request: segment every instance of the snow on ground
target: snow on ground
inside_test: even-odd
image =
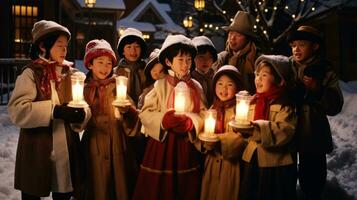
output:
[[[344,96],[344,105],[343,110],[339,115],[329,118],[333,135],[335,146],[335,150],[327,157],[328,161],[328,180],[325,191],[323,195],[323,199],[328,200],[337,200],[346,199],[350,200],[357,199],[357,80],[356,82],[340,83]],[[13,190],[14,165],[19,129],[11,123],[7,114],[6,106],[0,106],[0,199],[4,199],[15,200],[20,199],[20,192],[14,189]]]

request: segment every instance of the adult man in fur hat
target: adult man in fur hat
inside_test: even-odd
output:
[[[248,13],[243,11],[238,11],[235,16],[233,22],[228,26],[221,27],[228,32],[228,37],[226,43],[226,49],[220,53],[219,53],[217,62],[215,64],[215,68],[217,69],[224,65],[232,65],[238,68],[242,75],[243,83],[243,89],[248,90],[251,94],[255,94],[254,75],[254,63],[257,57],[256,48],[254,41],[255,35],[253,30],[254,22],[254,17]]]
[[[338,78],[330,66],[322,57],[320,49],[322,43],[322,39],[318,30],[310,26],[300,26],[296,31],[289,35],[288,40],[293,54],[290,58],[293,64],[293,70],[295,74],[296,91],[293,93],[296,95],[298,116],[297,135],[297,149],[299,153],[299,182],[305,199],[321,199],[321,194],[324,188],[327,173],[326,166],[326,154],[331,152],[333,148],[331,132],[327,116],[333,116],[337,114],[341,111],[343,104],[343,97],[338,84]]]

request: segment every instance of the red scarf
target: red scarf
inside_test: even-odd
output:
[[[115,83],[115,78],[107,78],[109,79],[99,80],[91,79],[86,85],[85,87],[89,89],[85,91],[85,99],[89,105],[93,108],[93,110],[98,112],[99,113],[103,113],[104,111],[104,104],[103,104],[106,97],[105,96],[105,88],[108,84],[113,83]],[[98,103],[96,105],[96,99]]]
[[[35,59],[34,64],[43,66],[43,75],[40,79],[40,88],[43,93],[48,97],[51,97],[51,86],[50,84],[51,80],[54,80],[55,82],[56,89],[58,89],[59,85],[63,78],[62,76],[58,76],[56,72],[56,66],[65,67],[70,68],[67,66],[58,64],[58,62],[49,62],[40,58],[36,60]]]
[[[197,89],[189,74],[188,74],[179,79],[176,77],[170,75],[166,76],[166,81],[167,79],[168,83],[174,87],[181,81],[185,82],[188,86],[190,88],[191,98],[193,102],[194,106],[193,112],[197,114],[200,110],[200,94],[198,88]],[[167,103],[167,107],[169,108],[173,108],[174,106],[175,93],[173,88],[170,95]]]
[[[236,102],[236,100],[234,97],[233,99],[222,102],[221,100],[217,99],[215,101],[212,106],[213,109],[216,109],[217,113],[216,123],[215,128],[215,133],[224,133],[225,131],[225,126],[224,122],[225,114],[225,110],[233,106],[235,106]]]
[[[267,92],[261,93],[256,93],[256,94],[253,99],[252,103],[254,104],[255,103],[256,104],[254,116],[254,120],[262,119],[264,120],[268,120],[269,118],[269,107],[271,102],[276,99],[281,95],[282,89],[283,88],[278,87],[274,87]]]

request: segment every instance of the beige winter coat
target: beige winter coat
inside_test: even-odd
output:
[[[119,115],[119,119],[115,118],[114,111],[112,103],[115,99],[116,83],[110,83],[104,87],[105,95],[104,101],[100,103],[104,106],[103,113],[98,113],[98,111],[92,110],[92,117],[87,126],[82,139],[82,143],[84,148],[84,154],[86,158],[86,165],[87,169],[86,178],[86,199],[101,200],[121,200],[130,199],[130,195],[135,185],[138,167],[136,165],[134,155],[132,149],[128,143],[127,135],[135,135],[136,131],[135,127],[138,119],[137,114],[130,115],[129,113]],[[84,92],[87,98],[88,88],[85,87]]]
[[[218,134],[220,141],[220,149],[209,151],[206,155],[205,163],[204,168],[204,173],[202,181],[201,196],[201,200],[219,200],[223,199],[227,200],[231,199],[234,200],[238,199],[239,194],[240,180],[240,169],[239,160],[245,145],[245,141],[239,133],[234,133],[228,123],[234,116],[234,112],[235,106],[225,109],[225,128],[226,132],[222,134]]]
[[[255,121],[256,125],[254,129],[253,134],[249,139],[248,145],[243,153],[243,160],[247,162],[251,162],[253,155],[255,151],[257,152],[258,164],[259,167],[273,167],[284,166],[289,165],[294,163],[294,154],[295,153],[291,152],[292,146],[292,141],[295,134],[295,129],[297,122],[297,117],[294,108],[287,106],[283,106],[279,104],[270,104],[269,120],[259,120]],[[250,105],[248,117],[252,122],[254,118],[254,113],[255,105]]]
[[[16,81],[14,90],[9,102],[8,107],[9,116],[13,123],[21,128],[18,144],[15,168],[15,188],[20,190],[25,193],[37,196],[48,196],[50,192],[72,192],[74,187],[79,185],[75,182],[79,180],[78,165],[79,158],[78,155],[79,136],[70,129],[69,125],[62,120],[58,119],[52,119],[52,113],[53,107],[57,104],[68,103],[71,99],[71,84],[70,75],[74,69],[67,70],[64,68],[56,67],[57,73],[61,73],[64,77],[56,91],[53,81],[51,84],[52,98],[47,97],[41,92],[40,85],[40,78],[43,72],[42,65],[29,64],[25,70],[19,75]]]

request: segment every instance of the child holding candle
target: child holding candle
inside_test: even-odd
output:
[[[8,104],[8,111],[11,121],[20,127],[20,133],[18,144],[15,167],[15,178],[14,187],[21,191],[21,197],[23,200],[30,199],[36,199],[40,200],[40,197],[48,196],[52,191],[52,198],[67,200],[73,196],[79,199],[79,157],[78,153],[79,141],[79,135],[71,130],[70,123],[84,123],[90,116],[90,110],[82,108],[74,108],[63,105],[72,100],[71,91],[71,74],[76,70],[71,67],[71,63],[65,60],[68,45],[71,35],[67,28],[55,22],[51,21],[42,20],[35,23],[32,30],[32,45],[30,50],[30,54],[32,61],[25,67],[17,78],[14,90]]]
[[[119,107],[119,111],[116,115],[112,103],[116,98],[116,85],[115,78],[111,76],[113,67],[116,62],[116,56],[110,45],[107,41],[94,39],[87,43],[84,61],[85,66],[90,70],[87,76],[86,84],[84,90],[85,98],[91,108],[93,115],[87,126],[82,139],[86,161],[87,172],[86,175],[86,199],[102,200],[103,199],[109,200],[130,199],[131,193],[134,187],[137,169],[135,162],[133,153],[127,141],[127,135],[135,134],[136,132],[134,128],[138,118],[136,110],[134,106],[128,105]],[[127,95],[125,90],[124,97]]]
[[[136,105],[138,103],[138,99],[143,90],[145,86],[145,80],[146,80],[144,72],[145,62],[141,59],[144,59],[146,54],[146,44],[141,31],[134,28],[127,28],[120,37],[118,43],[117,48],[119,56],[123,59],[119,59],[118,67],[114,68],[114,73],[118,75],[122,75],[128,77],[128,94],[134,101]]]
[[[196,136],[197,132],[201,130],[203,123],[200,113],[205,110],[204,97],[202,90],[198,82],[191,79],[189,72],[196,50],[190,39],[182,35],[169,35],[164,42],[161,50],[159,54],[159,61],[169,70],[169,74],[164,78],[156,81],[153,89],[149,92],[145,98],[144,105],[139,115],[146,134],[150,136],[147,145],[139,176],[134,194],[134,199],[194,199],[199,199],[201,177],[200,174],[200,154],[195,148],[195,143],[199,149],[199,144]],[[177,98],[175,88],[178,85],[185,87],[188,92],[185,96],[185,102],[184,106],[185,114],[177,114],[173,109]]]
[[[215,93],[215,100],[211,108],[216,110],[217,114],[214,133],[219,137],[219,142],[213,143],[205,141],[204,146],[207,150],[204,169],[204,173],[202,181],[201,199],[238,199],[240,182],[240,162],[241,154],[245,145],[243,137],[238,133],[233,132],[232,127],[228,126],[228,122],[232,120],[235,112],[236,100],[235,95],[242,87],[241,74],[239,73],[237,68],[231,65],[225,65],[218,69],[218,70],[213,77],[213,85]]]
[[[240,194],[240,200],[272,199],[277,200],[296,199],[296,180],[297,176],[296,163],[296,154],[293,150],[292,144],[297,120],[295,110],[291,103],[291,99],[287,99],[293,73],[288,57],[276,55],[262,55],[256,61],[255,66],[256,70],[255,85],[257,90],[249,109],[248,118],[254,126],[254,128],[248,140],[249,141],[243,153],[242,172],[243,170]]]

